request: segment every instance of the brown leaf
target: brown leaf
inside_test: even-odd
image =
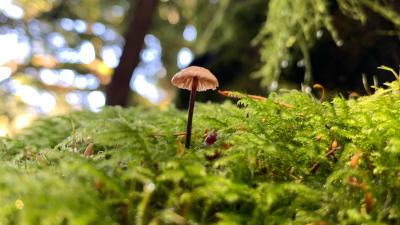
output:
[[[91,156],[92,154],[93,156],[93,143],[90,143],[87,147],[84,152],[84,156],[87,157]]]

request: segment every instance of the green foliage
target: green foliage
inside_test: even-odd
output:
[[[181,134],[185,127],[186,114],[173,108],[163,110],[154,108],[107,108],[99,113],[79,112],[38,121],[13,139],[0,139],[1,166],[0,171],[0,223],[6,224],[258,224],[398,224],[400,220],[399,176],[400,172],[400,100],[398,90],[399,82],[387,83],[388,88],[377,89],[374,95],[348,100],[338,97],[329,102],[321,103],[308,94],[295,91],[284,91],[272,94],[264,99],[235,92],[230,95],[239,98],[238,107],[228,101],[222,105],[210,104],[198,104],[195,110],[192,148],[187,150],[183,146],[184,139]],[[203,140],[212,130],[218,133],[217,141],[208,147]],[[93,143],[93,154],[83,155]]]
[[[312,48],[324,31],[328,31],[338,46],[344,45],[333,22],[334,18],[330,10],[331,4],[337,4],[343,14],[364,24],[368,18],[367,10],[375,12],[394,24],[396,27],[400,27],[400,14],[392,9],[393,3],[391,4],[384,1],[364,0],[337,0],[333,1],[327,0],[270,0],[267,15],[267,19],[264,25],[254,42],[262,44],[261,55],[261,59],[264,64],[259,71],[254,74],[256,78],[262,78],[262,86],[268,86],[274,81],[278,79],[281,74],[283,69],[300,61],[304,62],[305,70],[304,83],[309,84],[312,82],[312,67],[309,53]]]

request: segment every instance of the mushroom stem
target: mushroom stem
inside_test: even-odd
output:
[[[193,77],[192,86],[190,96],[188,113],[188,117],[186,134],[186,138],[185,147],[188,148],[190,147],[191,135],[192,125],[192,121],[194,108],[196,92],[197,92],[198,79],[197,77]]]

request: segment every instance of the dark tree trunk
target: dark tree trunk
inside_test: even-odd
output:
[[[152,16],[158,4],[159,0],[138,0],[133,13],[134,13],[124,38],[125,38],[125,45],[120,60],[119,64],[115,69],[112,79],[107,89],[106,105],[116,105],[127,106],[130,90],[129,83],[133,72],[139,62],[140,57],[139,56],[144,43],[144,37],[148,31],[151,24]]]

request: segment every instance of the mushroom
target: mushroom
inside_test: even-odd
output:
[[[193,111],[195,102],[196,91],[200,91],[199,92],[208,90],[210,89],[215,90],[218,86],[218,81],[214,75],[207,69],[202,67],[195,66],[191,66],[180,71],[173,76],[170,82],[175,86],[179,88],[189,90],[191,91],[190,96],[188,114],[186,137],[185,147],[189,149],[190,145],[192,124]]]

